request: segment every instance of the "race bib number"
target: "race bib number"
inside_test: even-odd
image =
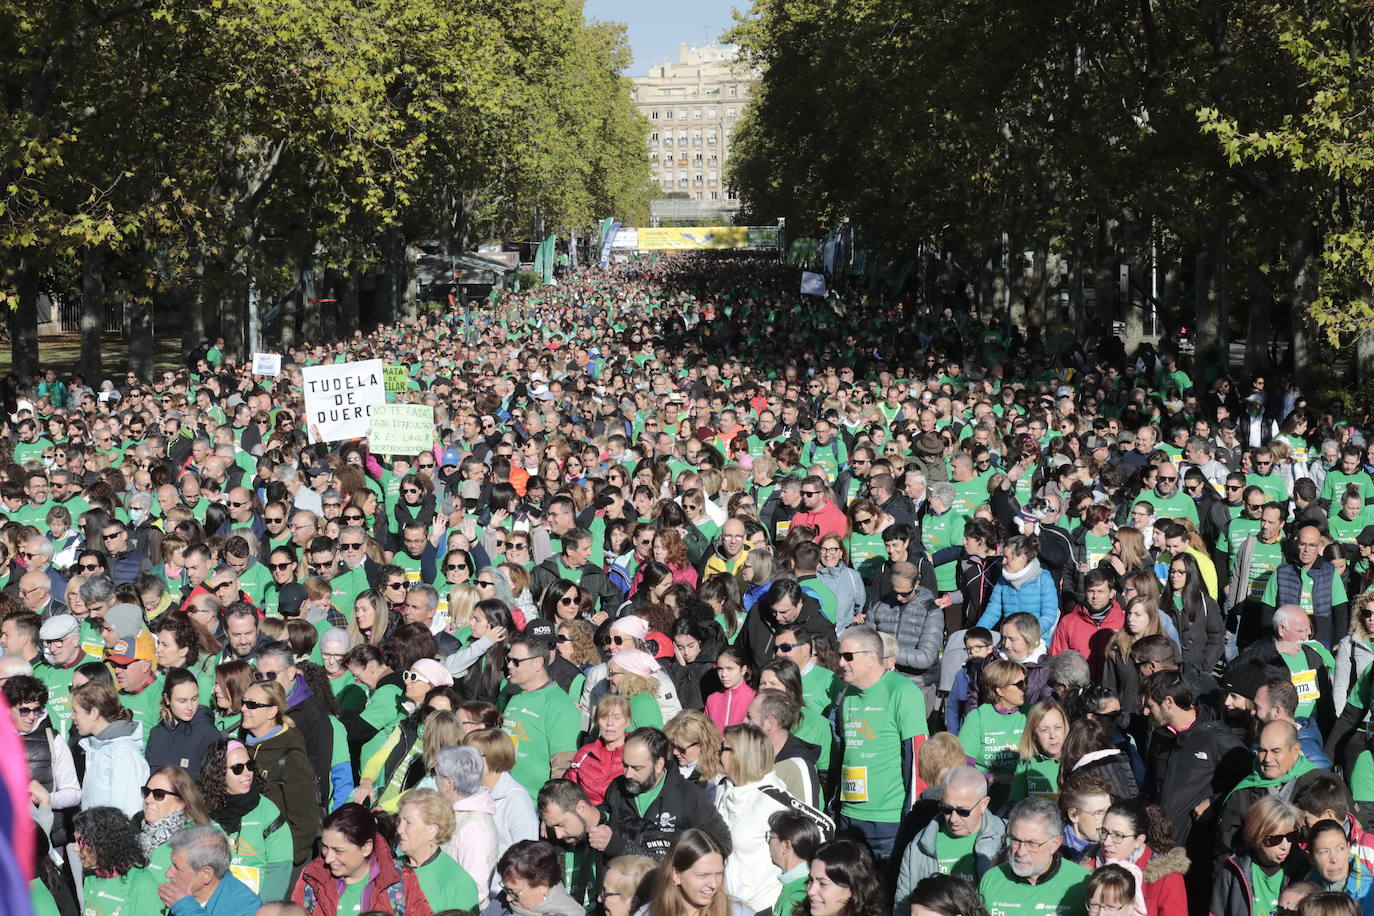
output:
[[[1320,696],[1315,669],[1308,669],[1291,674],[1291,680],[1297,692],[1300,703],[1315,702]]]
[[[417,569],[415,570],[410,570],[406,572],[406,579],[410,582],[419,582],[421,579],[421,572]]]
[[[791,524],[791,520],[787,521],[778,522],[777,529],[779,538],[785,535],[790,530]]]
[[[869,801],[867,767],[842,767],[842,784],[841,801],[847,803],[863,803]]]
[[[230,871],[233,876],[252,890],[256,894],[260,893],[260,869],[256,867],[251,867],[239,865],[231,865]]]

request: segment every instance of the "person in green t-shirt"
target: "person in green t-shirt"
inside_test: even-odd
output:
[[[148,861],[131,820],[119,809],[108,806],[95,806],[77,814],[74,821],[74,838],[84,875],[85,916],[118,916],[122,914],[161,913],[163,908],[158,896],[157,883],[146,867]]]
[[[546,636],[524,633],[511,640],[507,656],[507,671],[509,683],[520,691],[510,698],[504,711],[504,728],[516,745],[516,761],[511,776],[536,798],[541,787],[551,778],[560,778],[567,769],[577,748],[581,716],[574,702],[550,677],[547,668],[550,648]]]
[[[916,751],[927,732],[925,700],[913,682],[884,666],[881,636],[868,625],[847,628],[840,642],[840,673],[847,685],[837,704],[842,746],[839,811],[843,825],[862,834],[880,863],[891,856],[899,820],[914,801]]]
[[[1031,797],[1018,802],[1007,817],[1007,861],[986,872],[978,884],[989,916],[1086,916],[1084,884],[1089,875],[1089,871],[1058,854],[1063,842],[1063,821],[1055,803],[1045,798]]]
[[[397,820],[398,848],[406,857],[433,912],[449,910],[476,910],[479,904],[479,894],[476,880],[443,848],[452,838],[454,822],[451,803],[434,789],[414,789],[401,797]]]
[[[809,863],[825,840],[820,828],[814,820],[796,811],[782,810],[769,815],[767,841],[770,859],[780,872],[781,891],[771,911],[779,916],[791,916],[794,906],[805,899],[809,873]]]

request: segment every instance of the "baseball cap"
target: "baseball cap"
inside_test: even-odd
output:
[[[79,621],[74,615],[62,614],[51,617],[42,623],[40,630],[40,640],[55,640],[64,638],[79,629]]]
[[[307,469],[308,476],[315,477],[325,475],[332,473],[332,468],[326,463],[318,462]]]
[[[132,637],[139,633],[143,626],[143,613],[140,608],[129,603],[119,603],[108,609],[103,616],[104,626],[112,630],[121,639]]]
[[[443,452],[441,463],[444,466],[457,466],[461,464],[462,459],[461,452],[455,448],[449,448]]]
[[[151,662],[156,660],[156,646],[154,638],[147,630],[140,630],[136,637],[122,639],[107,651],[107,660],[121,664],[127,664],[136,660],[146,660]]]
[[[278,612],[283,618],[295,617],[299,615],[301,606],[308,594],[300,583],[289,583],[280,589],[278,596]]]
[[[553,648],[556,644],[555,630],[551,622],[543,618],[535,617],[527,620],[524,630],[525,635],[543,638],[549,648]]]
[[[1374,546],[1374,525],[1364,527],[1356,538],[1358,544],[1365,547]]]

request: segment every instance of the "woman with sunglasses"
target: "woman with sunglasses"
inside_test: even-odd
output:
[[[238,741],[226,739],[219,742],[209,750],[196,783],[210,817],[227,835],[232,856],[231,867],[235,875],[263,899],[279,900],[287,893],[292,869],[293,843],[290,829],[278,806],[267,795],[267,781],[254,764],[247,746]]]
[[[11,722],[24,744],[30,779],[28,792],[38,808],[50,810],[54,816],[50,837],[53,847],[59,849],[70,841],[70,816],[81,801],[81,787],[70,746],[55,730],[48,717],[49,688],[36,677],[24,675],[7,678],[0,689],[8,705]]]
[[[959,731],[959,739],[974,766],[989,776],[989,792],[994,810],[1000,807],[1007,797],[1018,759],[1018,743],[1026,727],[1026,717],[1023,711],[1026,701],[1027,674],[1024,665],[1005,659],[994,659],[985,666],[980,674],[981,695],[986,700],[968,714]]]
[[[244,740],[258,770],[267,777],[266,793],[286,818],[294,845],[293,865],[299,866],[308,860],[319,828],[321,786],[301,733],[286,716],[287,704],[284,686],[272,680],[257,681],[245,691],[242,705]]]
[[[145,754],[151,767],[167,766],[180,767],[193,775],[198,772],[205,753],[220,737],[220,732],[215,723],[213,713],[201,702],[199,685],[196,675],[185,668],[178,667],[168,670],[164,680],[160,708],[160,722],[150,731]]]
[[[158,883],[162,882],[171,859],[170,837],[183,827],[195,825],[208,826],[210,822],[200,791],[185,770],[177,766],[164,766],[154,770],[143,788],[143,809],[133,819],[133,825],[139,833],[138,841],[149,862],[148,868]]]
[[[1298,845],[1302,838],[1299,830],[1302,820],[1301,812],[1286,800],[1269,794],[1257,802],[1246,813],[1241,832],[1242,845],[1223,860],[1213,884],[1209,913],[1213,916],[1250,916],[1254,913],[1272,913],[1284,888],[1290,884],[1302,880],[1309,870],[1308,857]]]

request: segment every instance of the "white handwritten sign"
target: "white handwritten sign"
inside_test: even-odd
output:
[[[371,407],[384,403],[385,394],[382,359],[304,367],[302,371],[302,384],[311,442],[329,442],[366,436],[371,423]]]
[[[275,377],[280,374],[282,359],[281,355],[268,353],[253,353],[253,374]]]

